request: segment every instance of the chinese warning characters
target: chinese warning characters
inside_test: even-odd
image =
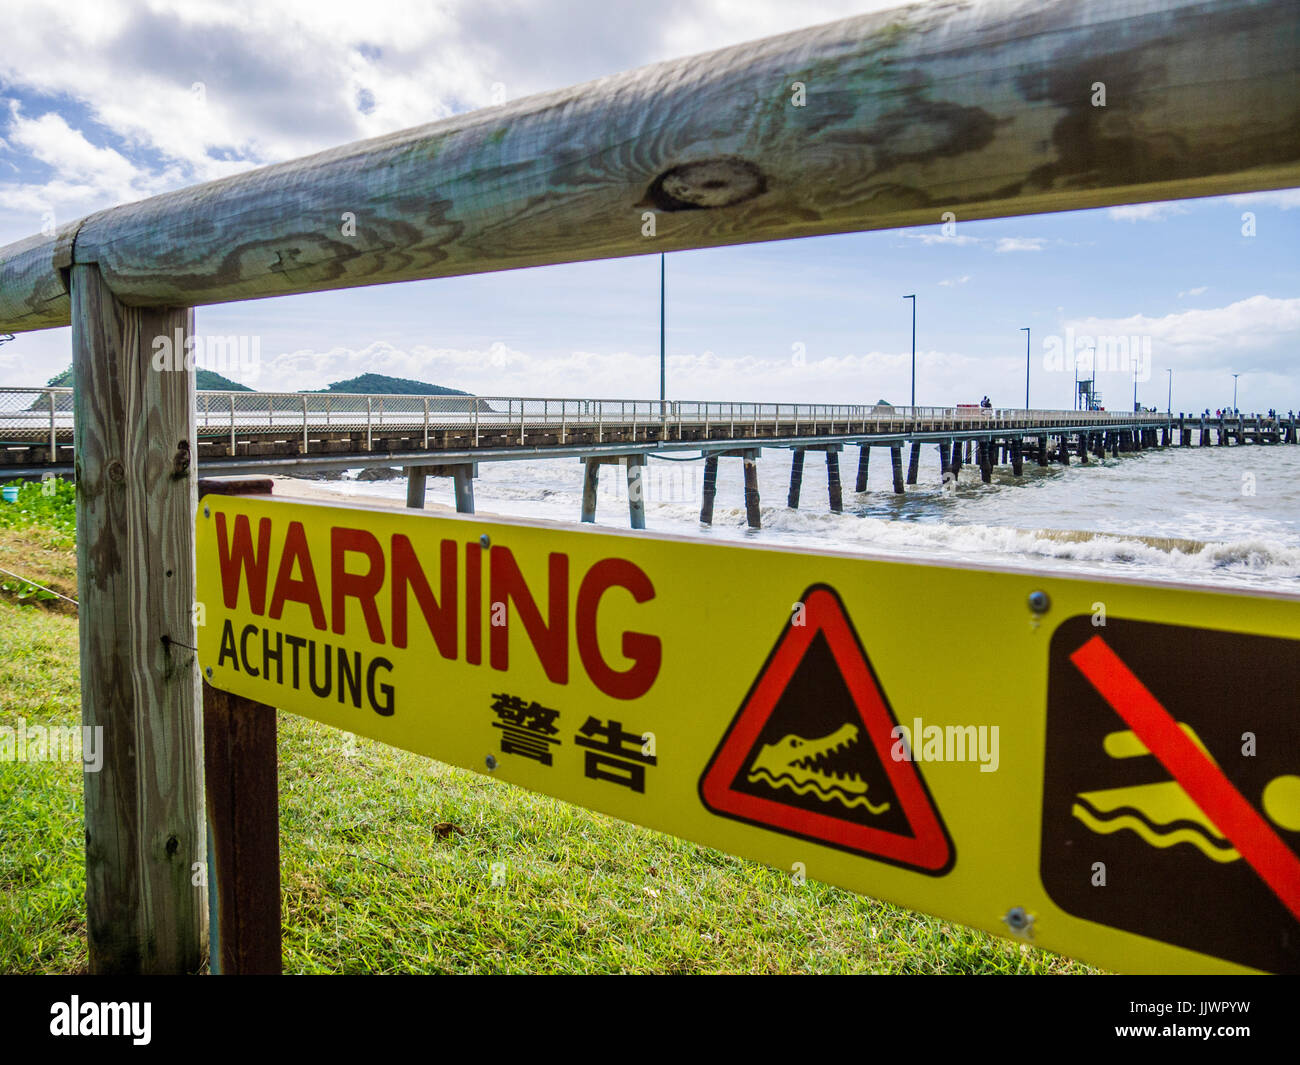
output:
[[[658,765],[652,734],[628,731],[621,720],[611,719],[606,721],[589,714],[572,739],[574,747],[584,748],[584,775],[589,779],[609,782],[642,794],[646,791],[646,767]],[[501,729],[500,750],[504,753],[530,758],[546,766],[553,766],[555,750],[562,742],[557,724],[560,711],[510,693],[494,693],[490,710],[497,718],[492,727]]]

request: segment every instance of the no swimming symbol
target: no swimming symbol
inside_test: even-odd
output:
[[[1300,645],[1297,641],[1111,618],[1100,634],[1086,616],[1065,621],[1052,638],[1041,869],[1044,886],[1059,905],[1075,915],[1269,971],[1300,971],[1300,726],[1294,713],[1294,693],[1300,680]]]

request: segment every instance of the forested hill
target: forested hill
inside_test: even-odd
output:
[[[372,373],[366,373],[353,378],[332,383],[324,388],[310,391],[318,393],[334,393],[408,395],[451,395],[464,396],[472,394],[460,390],[410,379]],[[256,390],[211,370],[196,368],[196,386],[198,390],[251,392]],[[47,387],[72,387],[72,368],[69,368],[47,381]]]
[[[322,389],[313,391],[328,393],[439,395],[472,395],[464,391],[414,380],[372,373],[368,373],[343,381],[335,382]]]
[[[196,386],[197,390],[238,391],[244,392],[255,391],[248,386],[229,379],[211,370],[196,368]],[[71,366],[47,382],[47,387],[73,387],[73,376]]]

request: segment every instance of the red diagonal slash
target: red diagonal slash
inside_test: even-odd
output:
[[[1171,715],[1100,636],[1094,636],[1069,658],[1199,807],[1296,918],[1300,920],[1300,860],[1240,792],[1182,730]]]

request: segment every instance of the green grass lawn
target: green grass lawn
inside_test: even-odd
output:
[[[285,971],[308,973],[451,972],[1060,973],[1093,971],[1079,963],[811,881],[799,886],[786,873],[631,825],[282,713],[280,720],[280,811]],[[81,829],[82,782],[79,764],[0,762],[0,972],[81,972],[86,966]],[[77,619],[66,605],[20,602],[13,593],[0,593],[0,724],[75,724],[79,721]],[[72,593],[76,573],[65,532],[37,521],[0,528],[0,565]]]

